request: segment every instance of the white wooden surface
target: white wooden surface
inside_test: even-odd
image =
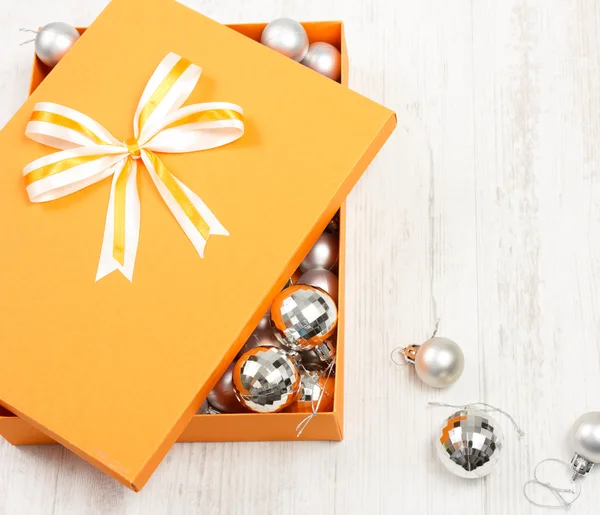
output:
[[[572,457],[564,436],[579,414],[600,407],[600,150],[600,8],[595,0],[327,0],[184,0],[189,5],[223,22],[263,21],[284,15],[303,20],[343,19],[346,23],[351,63],[351,87],[399,112],[399,129],[349,198],[347,337],[346,440],[342,443],[177,444],[140,495],[132,493],[60,447],[14,448],[0,441],[0,514],[40,514],[168,514],[369,513],[521,515],[546,512],[525,503],[520,490],[536,462],[546,456]],[[433,455],[432,434],[449,410],[426,408],[429,399],[457,403],[484,400],[511,411],[528,433],[521,443],[503,419],[507,443],[499,469],[482,481],[465,481],[449,475]],[[17,29],[61,20],[84,26],[92,21],[108,0],[2,0],[0,22],[0,124],[4,123],[26,97],[33,47],[18,47],[24,36]],[[437,392],[421,385],[409,369],[397,369],[387,358],[392,347],[424,340],[437,316],[442,318],[441,333],[461,343],[468,363],[462,380],[451,389]],[[583,495],[572,513],[597,514],[599,507],[600,469],[585,479]]]

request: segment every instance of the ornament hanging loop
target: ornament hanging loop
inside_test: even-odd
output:
[[[19,31],[20,32],[38,34],[38,31],[36,30],[25,28],[20,28]],[[32,39],[27,40],[20,43],[20,46],[22,46],[35,42],[36,38],[32,38]]]
[[[401,361],[397,361],[396,355],[398,354],[404,358],[405,356],[406,348],[404,347],[396,347],[391,351],[390,356],[391,361],[397,366],[402,367],[408,365],[408,364],[405,360]]]
[[[435,324],[434,330],[430,338],[430,339],[433,338],[437,335],[439,328],[441,319],[438,317]]]
[[[457,405],[440,402],[435,402],[431,401],[427,403],[434,407],[447,407],[461,409],[473,409],[485,412],[497,412],[502,414],[506,416],[512,423],[517,434],[520,438],[525,436],[525,432],[519,426],[514,418],[507,412],[501,409],[487,403],[483,402],[478,402],[461,405]]]

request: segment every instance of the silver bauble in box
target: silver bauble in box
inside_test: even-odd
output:
[[[305,284],[319,288],[329,294],[337,305],[338,297],[338,278],[334,273],[328,270],[318,269],[314,269],[305,273],[298,279],[297,284]]]
[[[295,351],[308,350],[316,348],[332,336],[337,326],[338,314],[336,306],[332,298],[322,290],[306,285],[295,285],[281,292],[275,299],[271,308],[271,318],[273,328],[278,339],[289,349]]]
[[[577,419],[570,430],[569,437],[570,442],[575,453],[571,463],[574,473],[573,479],[580,475],[586,475],[593,468],[594,464],[600,463],[600,411],[586,413]]]
[[[35,39],[35,51],[39,59],[45,64],[50,67],[54,67],[60,60],[70,49],[80,36],[77,30],[69,24],[62,22],[53,22],[44,26],[39,30]]]
[[[332,410],[334,397],[335,385],[335,379],[332,375],[328,377],[327,373],[318,371],[312,372],[307,371],[302,373],[298,395],[292,404],[286,408],[286,412],[303,413],[312,413],[313,409],[317,412],[328,412]]]
[[[248,351],[236,362],[233,372],[233,382],[236,394],[241,404],[252,411],[262,413],[268,413],[280,411],[292,403],[296,398],[300,382],[300,375],[295,364],[285,351],[272,347],[258,347]]]
[[[298,62],[302,61],[306,55],[309,47],[309,43],[307,33],[300,23],[294,20],[287,18],[279,18],[269,23],[263,31],[261,38],[261,43],[266,46]]]
[[[404,351],[406,361],[415,365],[415,369],[417,374],[421,380],[430,386],[437,388],[447,387],[457,381],[460,377],[464,369],[464,356],[462,350],[454,341],[447,338],[435,336],[431,338],[422,345],[412,345],[407,347]]]
[[[463,409],[452,414],[443,424],[440,433],[436,435],[435,446],[440,460],[448,470],[459,477],[471,479],[483,477],[490,473],[496,465],[502,453],[503,439],[503,433],[497,422],[485,412],[472,409]]]
[[[234,389],[232,376],[233,372],[234,364],[232,363],[221,377],[213,389],[208,395],[206,400],[207,400],[210,406],[223,413],[241,413],[246,411],[246,410],[239,401],[235,393]]]
[[[335,81],[339,81],[341,74],[341,55],[339,50],[331,44],[324,42],[316,42],[311,44],[305,57],[302,61],[302,64],[323,75]]]
[[[315,244],[301,263],[299,269],[304,273],[310,270],[319,269],[331,270],[338,264],[339,252],[339,239],[332,234],[325,232],[319,238]]]

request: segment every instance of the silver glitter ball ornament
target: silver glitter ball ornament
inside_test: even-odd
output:
[[[311,413],[313,409],[317,412],[327,412],[332,410],[334,397],[335,385],[335,378],[322,372],[311,372],[307,371],[302,373],[298,395],[292,404],[286,408],[286,412],[303,413]]]
[[[318,269],[310,270],[305,273],[298,279],[297,284],[305,284],[316,287],[328,293],[337,305],[338,297],[338,278],[334,273],[328,270]]]
[[[293,360],[283,350],[272,347],[258,347],[248,351],[236,362],[233,372],[233,382],[236,394],[241,404],[252,411],[262,413],[268,413],[280,411],[292,403],[297,395],[300,382],[300,375]]]
[[[446,387],[456,382],[460,377],[464,369],[464,355],[460,347],[454,341],[447,338],[439,337],[432,337],[428,341],[421,345],[412,345],[404,349],[405,360],[415,365],[416,372],[420,379],[428,385],[437,388],[441,388]]]
[[[45,64],[50,67],[54,67],[60,60],[70,49],[80,36],[77,30],[69,24],[62,22],[53,22],[44,26],[39,30],[35,39],[35,51],[39,59]]]
[[[261,38],[261,43],[266,46],[294,60],[299,62],[303,60],[307,53],[309,46],[308,36],[301,24],[294,20],[287,18],[279,18],[269,23],[263,31]]]
[[[339,81],[341,74],[341,55],[339,50],[331,44],[324,42],[316,42],[311,44],[305,57],[302,61],[302,64],[323,75],[335,81]]]
[[[206,399],[210,406],[223,413],[238,413],[245,412],[246,410],[239,401],[235,393],[232,379],[234,364],[231,364],[224,373]]]
[[[584,414],[576,420],[571,429],[569,435],[569,439],[575,453],[571,463],[574,473],[573,480],[578,476],[586,475],[593,468],[594,464],[600,463],[600,411],[590,412]]]
[[[444,421],[440,433],[436,436],[435,445],[440,460],[449,471],[462,478],[473,479],[484,477],[492,471],[497,464],[502,452],[503,442],[503,433],[497,422],[485,412],[472,409],[464,409],[454,413]]]
[[[339,239],[332,234],[325,232],[319,238],[315,244],[301,263],[299,269],[304,273],[314,269],[320,269],[331,270],[338,264],[339,252]]]
[[[275,299],[271,308],[271,318],[273,328],[278,339],[288,348],[293,351],[310,350],[321,345],[332,336],[337,326],[338,314],[335,302],[326,292],[308,285],[295,285],[281,292]]]

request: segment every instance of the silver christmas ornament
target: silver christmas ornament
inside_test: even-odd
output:
[[[69,24],[62,22],[53,22],[42,27],[37,34],[35,41],[35,51],[39,59],[45,64],[50,67],[54,67],[60,60],[70,49],[80,36],[77,30]]]
[[[416,372],[420,379],[428,385],[437,388],[441,388],[449,386],[457,381],[462,374],[464,367],[464,356],[462,350],[454,341],[447,338],[439,337],[434,336],[421,345],[411,345],[403,350],[406,362],[414,364]]]
[[[590,472],[594,465],[600,462],[600,411],[585,413],[576,420],[571,429],[569,435],[569,439],[575,453],[572,459],[571,464],[574,472],[573,479],[585,475]]]
[[[335,385],[335,378],[323,372],[314,372],[306,371],[301,374],[299,392],[296,398],[292,404],[286,408],[286,412],[302,413],[321,412],[326,412],[331,411],[333,404]]]
[[[231,364],[224,373],[206,399],[210,406],[223,413],[239,413],[247,411],[240,403],[234,391],[233,380],[232,376],[233,372],[234,364]]]
[[[297,284],[304,284],[316,287],[328,293],[337,305],[338,297],[338,278],[334,273],[328,270],[318,269],[310,270],[305,273],[298,279]]]
[[[300,382],[300,375],[292,359],[283,350],[273,347],[258,347],[248,351],[236,363],[233,373],[233,382],[236,394],[242,405],[254,412],[267,413],[280,411],[292,403],[296,398]]]
[[[451,472],[459,477],[471,479],[483,477],[490,473],[497,464],[502,452],[503,440],[503,433],[498,423],[485,412],[467,408],[454,413],[443,422],[441,430],[436,437],[435,444],[438,456],[445,467]]]
[[[325,232],[319,238],[315,244],[301,263],[299,269],[304,273],[314,269],[321,269],[330,270],[337,266],[339,254],[339,239],[332,234]]]
[[[266,46],[298,62],[302,61],[308,52],[309,44],[308,37],[305,30],[299,22],[288,18],[279,18],[269,23],[263,31],[261,38],[261,43]]]
[[[321,345],[332,336],[337,326],[338,314],[336,306],[333,300],[326,292],[307,285],[295,285],[281,292],[275,299],[271,308],[271,315],[272,325],[276,335],[283,345],[293,351],[311,350]]]
[[[341,55],[338,49],[329,43],[323,42],[315,42],[310,45],[307,53],[301,63],[319,73],[335,81],[339,81],[341,74]]]

